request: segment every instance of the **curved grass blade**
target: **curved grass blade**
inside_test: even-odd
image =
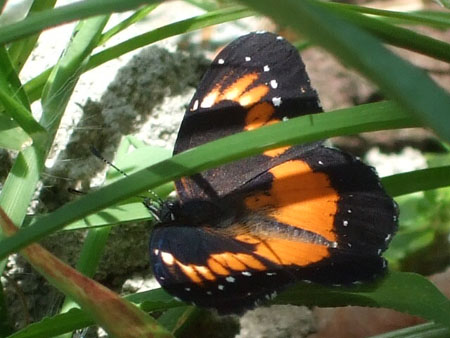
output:
[[[393,309],[401,312],[419,316],[425,319],[431,320],[450,328],[450,301],[438,290],[434,284],[422,276],[414,273],[396,272],[389,272],[387,276],[372,284],[368,284],[356,285],[352,287],[337,287],[331,288],[313,284],[301,283],[280,294],[273,302],[279,304],[287,304],[310,305],[326,307],[331,306],[343,306],[352,305],[374,307],[381,307]],[[328,297],[323,297],[325,292]]]
[[[0,241],[0,259],[34,241],[69,224],[74,221],[133,196],[145,190],[158,186],[182,176],[189,175],[199,171],[241,158],[259,153],[271,148],[304,142],[311,142],[332,136],[353,134],[358,132],[394,128],[418,126],[418,124],[394,104],[387,102],[381,102],[338,111],[305,116],[257,129],[253,131],[240,133],[191,149],[120,180],[87,195],[74,202],[65,205],[50,214],[43,217],[32,226],[22,229],[16,236]]]
[[[446,12],[438,12],[434,11],[430,12],[417,11],[413,12],[403,12],[380,9],[349,4],[332,2],[327,3],[327,8],[339,8],[351,10],[353,11],[387,18],[400,19],[409,24],[415,24],[426,25],[430,26],[444,29],[450,27],[450,13]]]
[[[35,142],[44,142],[46,135],[46,131],[33,117],[30,111],[19,102],[12,96],[7,92],[0,88],[0,101],[5,109],[5,113],[15,121]]]
[[[405,61],[383,46],[380,41],[353,25],[343,20],[327,8],[325,3],[308,0],[301,1],[291,0],[285,0],[282,6],[275,2],[264,0],[241,0],[241,1],[282,23],[290,26],[301,33],[306,35],[314,42],[322,46],[332,53],[344,63],[353,67],[378,85],[385,94],[394,99],[405,109],[435,131],[446,141],[450,141],[450,123],[448,123],[448,113],[450,105],[450,95],[440,87],[422,70]]]
[[[141,9],[137,11],[124,20],[107,31],[103,33],[98,45],[101,45],[107,42],[110,38],[124,30],[133,24],[141,20],[156,8],[160,4],[152,4]]]
[[[154,4],[160,2],[157,0],[130,0],[126,1],[120,0],[93,0],[89,1],[80,1],[67,5],[43,11],[27,18],[19,22],[0,27],[0,44],[8,43],[31,34],[36,33],[46,28],[56,26],[60,24],[104,14],[109,14],[113,12],[122,12],[133,9],[144,4]]]
[[[395,25],[390,24],[374,18],[360,14],[355,11],[348,10],[339,6],[328,6],[333,11],[350,22],[370,32],[381,39],[385,42],[395,46],[423,54],[446,62],[450,62],[450,44]]]
[[[450,166],[443,166],[439,167],[430,168],[403,173],[385,177],[382,178],[383,185],[390,196],[398,196],[420,191],[429,190],[447,186],[450,186]]]
[[[1,87],[12,96],[19,101],[27,110],[31,110],[28,98],[25,92],[16,70],[11,60],[9,55],[4,46],[1,46],[0,51],[0,60],[1,82]]]
[[[51,80],[47,87],[47,100],[42,101],[43,111],[40,123],[46,130],[47,134],[39,133],[39,140],[34,140],[33,144],[29,146],[19,153],[7,178],[0,194],[0,205],[7,213],[14,223],[21,225],[41,174],[49,150],[52,144],[66,105],[77,79],[77,71],[81,68],[96,45],[93,41],[99,37],[108,18],[98,17],[78,24],[75,32],[76,32],[54,71]],[[0,264],[0,272],[4,267],[4,260]],[[60,87],[55,88],[52,83]]]
[[[37,244],[32,244],[23,250],[21,253],[33,267],[53,285],[65,294],[76,301],[101,326],[111,335],[115,337],[155,337],[168,338],[173,336],[167,331],[157,324],[155,320],[137,307],[133,305],[102,285],[88,278],[58,259],[49,252]],[[18,228],[13,224],[1,208],[0,210],[0,224],[4,232],[10,236],[17,232]]]
[[[11,60],[15,67],[17,72],[19,73],[32,51],[35,47],[40,34],[34,34],[11,44],[8,50]],[[35,0],[32,5],[28,14],[28,16],[50,8],[53,8],[57,0]]]
[[[25,133],[23,129],[18,126],[16,122],[6,115],[0,114],[0,148],[12,150],[19,151],[23,149],[28,145],[32,143],[32,140],[27,133]]]
[[[253,11],[240,7],[234,7],[222,9],[163,26],[149,32],[136,36],[116,45],[95,54],[91,57],[87,65],[86,70],[94,68],[106,62],[132,51],[155,42],[177,35],[218,24],[247,17],[253,15]],[[52,68],[49,68],[36,77],[25,84],[24,88],[31,102],[40,98],[43,86],[48,78]]]
[[[353,287],[326,287],[315,284],[299,283],[282,292],[270,303],[283,304],[314,305],[332,307],[348,305],[380,307],[386,307],[418,315],[424,318],[435,319],[439,322],[446,322],[448,326],[449,301],[439,292],[431,282],[419,275],[409,273],[391,272],[383,279],[371,284],[357,285]],[[65,314],[55,315],[18,332],[8,338],[36,338],[52,334],[60,334],[91,325],[93,321],[82,310],[74,309]],[[176,301],[161,289],[157,289],[124,297],[130,301],[140,304],[141,308],[146,311],[162,311],[173,308],[185,308],[185,304]],[[419,300],[425,302],[423,307],[413,291],[420,293]],[[440,305],[435,306],[436,302]]]
[[[80,309],[72,309],[63,314],[59,314],[45,318],[39,322],[35,323],[7,337],[10,338],[34,338],[51,337],[64,334],[75,330],[84,328],[95,324],[94,320],[84,311]],[[179,302],[175,300],[169,295],[161,289],[156,289],[126,296],[122,298],[138,305],[143,311],[148,312],[163,311],[177,307],[185,307],[184,303]]]

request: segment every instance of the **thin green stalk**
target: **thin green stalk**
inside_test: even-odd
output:
[[[52,144],[66,105],[80,72],[76,73],[82,68],[95,45],[108,18],[97,18],[86,22],[80,23],[77,27],[76,33],[52,74],[45,88],[46,96],[42,99],[43,109],[41,124],[46,130],[45,140],[39,140],[19,153],[1,191],[0,198],[0,205],[15,224],[21,225],[43,169],[45,160]],[[3,270],[4,260],[0,269]]]
[[[437,13],[444,16],[439,18],[438,16],[432,17],[421,12],[403,12],[380,9],[367,7],[356,5],[341,3],[331,2],[327,2],[327,8],[345,9],[366,14],[376,15],[376,16],[389,18],[400,19],[411,24],[415,24],[426,25],[444,28],[448,28],[450,25],[450,13],[445,13],[441,12]]]
[[[154,4],[160,2],[157,0],[130,0],[126,1],[120,0],[91,0],[89,1],[79,1],[71,4],[40,12],[21,21],[0,27],[0,44],[5,44],[24,37],[28,35],[36,33],[44,29],[56,26],[60,24],[66,23],[99,15],[108,14],[115,12],[122,12],[133,9],[144,4]]]
[[[438,167],[430,168],[403,173],[385,177],[382,180],[383,185],[391,196],[398,196],[415,192],[429,190],[447,186],[450,186],[450,166]]]
[[[263,152],[268,149],[291,144],[314,141],[332,136],[353,134],[358,132],[394,128],[418,126],[417,122],[412,119],[395,105],[388,102],[382,102],[339,111],[306,116],[295,118],[285,122],[234,135],[208,143],[177,155],[168,160],[163,161],[104,187],[68,204],[41,218],[32,226],[20,230],[15,236],[7,238],[0,242],[0,259],[12,252],[55,231],[76,220],[103,209],[120,201],[136,195],[143,191],[159,186],[182,176],[187,176],[199,171],[241,158]]]
[[[266,0],[240,0],[244,3],[284,24],[289,25],[332,53],[344,63],[351,66],[371,80],[388,96],[396,100],[402,107],[431,128],[446,141],[450,141],[450,123],[448,123],[448,113],[450,105],[450,95],[433,81],[425,72],[402,59],[383,46],[381,42],[369,34],[334,13],[322,3],[309,0],[298,1],[294,0],[285,0],[282,6],[272,1]]]
[[[40,34],[41,33],[37,33],[27,37],[13,43],[12,42],[8,49],[8,52],[17,72],[20,73],[21,70],[29,56],[35,47]],[[28,16],[33,15],[41,11],[54,7],[56,0],[35,0],[32,5],[28,14]]]
[[[104,33],[103,33],[98,45],[101,45],[107,42],[110,38],[119,33],[133,24],[141,20],[156,8],[160,4],[152,4],[141,9],[135,12],[130,16]]]
[[[371,17],[360,14],[358,12],[349,10],[342,6],[325,6],[343,18],[372,33],[384,41],[395,46],[403,48],[423,54],[443,61],[450,62],[450,44],[418,33],[404,28],[393,25]]]
[[[42,138],[45,137],[46,131],[40,124],[36,122],[30,112],[21,104],[14,99],[11,95],[0,88],[0,101],[5,108],[5,112],[15,120],[28,135],[36,142],[41,142],[45,139]]]
[[[86,70],[91,69],[127,53],[155,42],[177,35],[214,25],[251,16],[254,12],[242,7],[231,7],[204,14],[199,16],[173,23],[142,34],[129,39],[123,42],[95,54],[89,60]],[[49,68],[36,77],[25,84],[25,89],[31,102],[40,98],[43,85],[47,79],[50,73],[52,68]]]

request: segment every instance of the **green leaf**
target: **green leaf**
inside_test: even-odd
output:
[[[300,283],[280,294],[273,302],[277,304],[288,304],[305,305],[327,307],[345,306],[349,305],[375,307],[381,307],[393,309],[401,312],[419,316],[425,319],[450,327],[450,301],[428,280],[422,276],[417,274],[400,272],[390,272],[387,276],[372,284],[355,285],[354,287],[326,287],[314,284]]]
[[[0,114],[0,148],[4,148],[6,149],[20,151],[32,142],[32,141],[28,134],[24,132],[24,130],[17,125],[17,123],[8,116]]]
[[[126,1],[118,0],[92,0],[90,1],[80,1],[64,6],[58,7],[54,9],[45,10],[28,17],[21,21],[0,27],[0,44],[8,43],[31,34],[36,33],[46,28],[56,26],[60,24],[104,14],[109,14],[113,12],[122,12],[133,9],[143,4],[152,4],[160,2],[156,0],[130,0]]]
[[[11,59],[18,73],[19,73],[32,51],[35,47],[40,34],[34,34],[11,44],[8,50]],[[28,14],[28,16],[32,15],[43,10],[51,8],[56,4],[56,0],[34,0],[32,6]]]
[[[87,58],[95,47],[102,30],[107,19],[103,18],[95,18],[86,22],[78,24],[75,33],[64,54],[60,59],[57,66],[53,71],[46,89],[46,97],[42,99],[43,111],[40,123],[46,130],[48,134],[38,133],[31,145],[19,153],[7,178],[0,194],[0,205],[9,216],[14,224],[21,225],[43,169],[45,160],[58,128],[61,118],[79,75],[78,71],[81,69]],[[22,119],[22,127],[32,129],[37,127],[30,122],[32,120],[26,120],[28,112],[23,106],[19,108],[17,102],[3,95],[5,104],[10,104],[13,109],[17,106],[16,120]],[[4,266],[4,261],[0,265],[0,272]]]
[[[342,3],[331,2],[327,4],[329,8],[340,8],[380,17],[387,18],[392,18],[402,20],[402,22],[410,25],[413,24],[425,25],[444,29],[450,27],[450,13],[439,11],[423,11],[407,12],[393,11],[374,8]]]
[[[237,134],[203,145],[177,155],[168,160],[163,161],[89,194],[74,202],[65,205],[50,214],[43,217],[32,226],[20,230],[15,236],[0,241],[0,259],[28,244],[39,239],[48,234],[59,229],[72,222],[144,191],[181,177],[234,160],[259,153],[271,148],[304,142],[310,142],[338,135],[346,135],[366,131],[382,129],[417,126],[415,122],[395,105],[388,102],[381,102],[338,111],[304,116],[254,130]]]
[[[329,8],[341,17],[375,35],[385,42],[390,44],[426,55],[443,61],[450,62],[450,44],[418,33],[401,27],[384,22],[381,20],[360,14],[355,11],[349,10],[342,6],[335,6],[332,3]]]
[[[382,182],[388,193],[392,196],[398,196],[414,192],[434,189],[450,185],[450,166],[441,166],[443,167],[438,167],[419,170],[394,175],[382,178]]]
[[[23,105],[25,109],[30,110],[30,105],[28,99],[21,82],[8,54],[5,48],[2,46],[0,49],[0,63],[1,83],[0,81],[1,88],[16,100],[17,100]]]
[[[446,141],[450,141],[450,123],[448,123],[448,113],[450,105],[450,95],[429,78],[425,72],[400,58],[383,46],[380,41],[353,25],[347,22],[327,8],[325,3],[308,0],[301,1],[291,0],[285,0],[282,7],[276,2],[265,0],[242,0],[240,1],[271,17],[282,24],[291,26],[300,33],[306,35],[314,42],[322,46],[332,53],[344,63],[353,67],[378,85],[385,94],[394,99],[405,109],[435,131]]]
[[[153,30],[131,38],[125,41],[95,54],[91,57],[87,65],[86,70],[94,68],[106,62],[132,51],[150,44],[173,36],[192,31],[221,23],[239,19],[253,15],[254,12],[244,8],[235,6],[233,7],[222,9],[177,22],[166,25]],[[25,84],[25,90],[32,102],[40,98],[43,86],[49,75],[52,68],[46,70],[36,77]]]
[[[44,142],[46,135],[46,130],[32,117],[31,111],[27,110],[24,106],[6,91],[2,88],[0,88],[0,101],[5,109],[5,113],[11,118],[32,138],[34,142]]]
[[[98,45],[101,45],[105,43],[112,37],[124,30],[130,26],[144,18],[158,6],[158,4],[152,4],[154,5],[147,6],[137,11],[127,18],[113,27],[108,30],[107,32],[103,33]]]
[[[68,312],[45,318],[39,322],[31,324],[25,328],[11,335],[7,338],[35,338],[50,337],[67,333],[79,329],[90,326],[96,323],[91,319],[87,313],[80,309],[71,309]],[[157,289],[126,296],[124,298],[134,303],[140,304],[141,309],[147,312],[166,310],[175,307],[181,307],[185,304],[176,301],[161,289]]]

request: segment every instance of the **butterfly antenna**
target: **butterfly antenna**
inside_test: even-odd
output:
[[[93,154],[94,155],[99,159],[103,161],[106,164],[110,166],[120,173],[126,177],[128,177],[128,174],[116,166],[110,161],[104,158],[101,154],[96,148],[92,146],[90,149]]]
[[[144,199],[142,202],[156,220],[159,222],[161,221],[160,213],[161,215],[161,208],[165,201],[157,194],[152,190],[148,190],[152,197],[139,196]],[[130,176],[111,162],[103,157],[98,149],[92,146],[90,149],[94,156],[95,156],[114,169],[126,177]]]

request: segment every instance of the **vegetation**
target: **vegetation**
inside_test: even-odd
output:
[[[5,270],[5,257],[65,227],[88,227],[94,219],[97,227],[90,230],[77,269],[90,277],[94,273],[110,226],[133,220],[136,215],[132,208],[119,212],[117,207],[144,191],[157,188],[177,178],[276,147],[362,132],[418,126],[429,128],[437,134],[445,148],[450,140],[450,94],[440,87],[422,70],[397,56],[385,44],[401,47],[446,62],[450,62],[450,44],[421,34],[408,27],[419,25],[442,29],[450,29],[450,13],[446,11],[395,12],[313,0],[283,0],[283,6],[269,0],[243,0],[238,3],[218,3],[213,0],[185,0],[206,10],[205,14],[186,20],[165,25],[98,52],[93,51],[112,36],[132,25],[158,6],[165,7],[165,2],[153,0],[100,0],[82,1],[62,7],[54,8],[56,0],[35,0],[27,17],[21,21],[0,26],[0,147],[17,152],[17,156],[2,188],[0,196],[0,205],[15,225],[19,226],[23,223],[63,114],[79,77],[82,73],[128,52],[172,36],[253,15],[267,15],[283,26],[287,26],[307,37],[311,44],[321,46],[376,84],[389,100],[296,119],[218,140],[170,158],[161,155],[155,156],[155,161],[123,179],[117,180],[48,214],[37,217],[13,236],[5,229],[0,242],[0,271]],[[402,210],[400,230],[387,255],[396,270],[374,285],[362,285],[355,288],[328,288],[311,285],[296,285],[276,298],[274,303],[328,306],[355,305],[385,307],[420,316],[430,323],[396,333],[390,333],[389,337],[425,334],[437,337],[450,334],[450,302],[433,284],[419,274],[400,271],[406,268],[405,261],[411,267],[439,236],[448,236],[450,228],[449,191],[443,188],[450,184],[449,154],[429,158],[430,168],[383,178],[383,184],[392,196],[406,195],[398,199]],[[8,320],[8,310],[0,291],[0,335],[14,337],[47,337],[60,335],[97,323],[115,328],[114,317],[105,318],[94,305],[99,297],[82,295],[81,309],[75,308],[67,301],[64,309],[72,308],[13,333]],[[175,335],[198,315],[197,310],[176,301],[159,289],[125,297],[146,312],[163,314],[158,317],[159,324],[150,317],[142,320],[143,329],[150,336],[168,336],[168,331]],[[18,74],[30,55],[42,30],[70,21],[78,21],[71,39],[57,64],[26,83],[21,83]],[[104,28],[112,12],[134,10],[128,19],[105,32]],[[75,290],[68,285],[76,281],[71,279],[53,282],[72,299],[79,300]],[[30,103],[41,100],[43,112],[38,122],[32,117]],[[137,324],[130,321],[129,326],[113,332],[126,332]],[[37,264],[29,253],[22,251],[32,264]],[[50,272],[38,269],[51,281]],[[1,225],[9,224],[6,217],[2,217]]]

